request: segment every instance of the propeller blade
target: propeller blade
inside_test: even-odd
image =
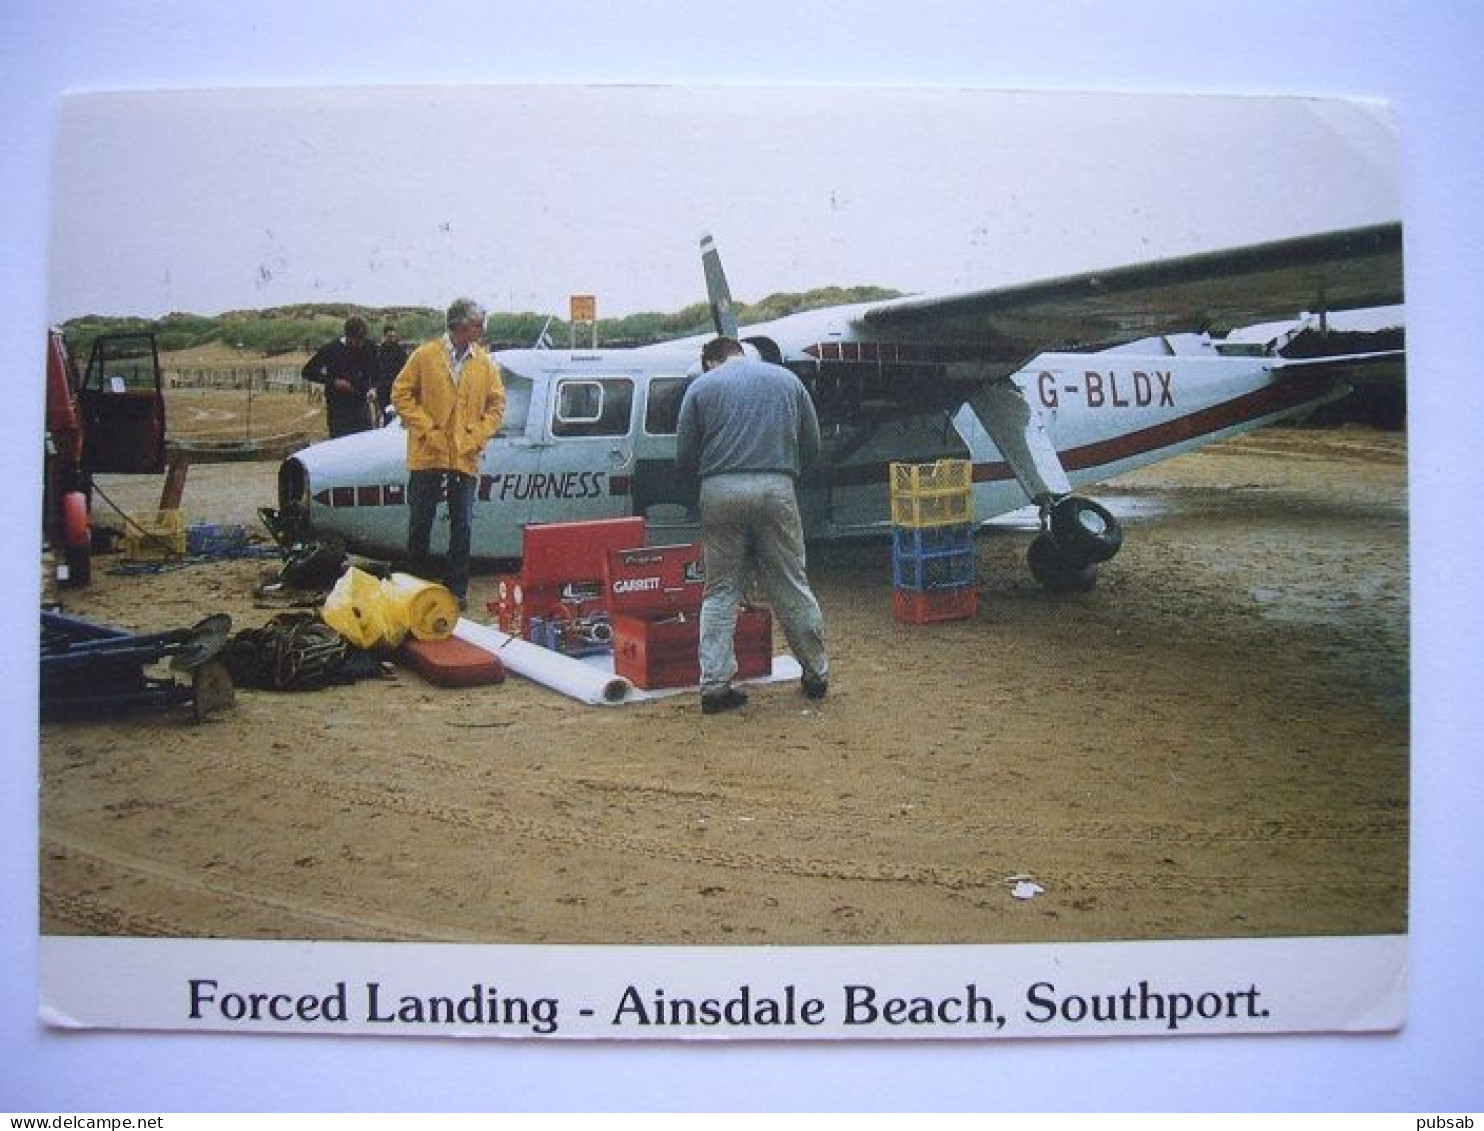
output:
[[[709,303],[717,335],[738,338],[738,322],[727,281],[722,266],[719,253],[711,235],[707,233],[701,237],[700,245]]]

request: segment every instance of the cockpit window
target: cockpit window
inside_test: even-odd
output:
[[[552,421],[552,434],[559,437],[582,436],[620,436],[628,434],[633,398],[633,381],[627,378],[577,378],[558,381]]]
[[[533,381],[514,374],[507,369],[501,369],[506,397],[505,413],[498,434],[507,437],[516,437],[525,435],[532,395]]]
[[[648,386],[648,396],[645,413],[645,432],[651,435],[674,435],[677,430],[679,410],[685,392],[694,378],[682,376],[657,378],[652,379]]]

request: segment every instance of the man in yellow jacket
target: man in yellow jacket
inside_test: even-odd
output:
[[[467,599],[473,506],[482,452],[501,424],[506,398],[498,367],[480,345],[487,313],[471,299],[456,299],[446,314],[447,333],[416,348],[392,384],[391,401],[406,431],[409,475],[406,496],[409,509],[408,550],[410,572],[425,578],[437,579],[430,562],[431,531],[439,499],[446,496],[451,527],[443,580],[463,609]]]

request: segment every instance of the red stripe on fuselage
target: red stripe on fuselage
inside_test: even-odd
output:
[[[1148,428],[1058,452],[1063,468],[1069,472],[1104,466],[1153,451],[1195,440],[1234,426],[1317,401],[1335,385],[1331,378],[1312,374],[1267,387],[1223,403]],[[887,481],[889,470],[888,464],[872,464],[837,469],[831,478],[835,485],[865,485]],[[976,463],[973,468],[974,482],[991,482],[1012,479],[1014,474],[1006,461]]]
[[[1063,466],[1068,471],[1083,470],[1117,462],[1138,455],[1198,439],[1237,425],[1298,407],[1321,398],[1334,387],[1334,380],[1325,376],[1312,375],[1269,386],[1200,411],[1148,428],[1059,453]]]

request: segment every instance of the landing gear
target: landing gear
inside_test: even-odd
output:
[[[1092,500],[1071,495],[1067,495],[1056,501],[1050,509],[1050,532],[1059,547],[1072,559],[1087,563],[1098,563],[1111,559],[1121,547],[1122,537],[1121,528],[1111,513],[1104,507]]]
[[[1095,588],[1099,564],[1110,559],[1118,552],[1122,542],[1121,528],[1111,513],[1099,504],[1089,499],[1068,495],[1042,506],[1042,530],[1029,547],[1027,561],[1033,577],[1047,590],[1054,593],[1075,593],[1088,592]]]
[[[1090,591],[1095,587],[1098,567],[1096,563],[1080,563],[1067,555],[1050,533],[1041,533],[1032,541],[1027,554],[1028,566],[1037,582],[1051,593],[1077,593]]]

